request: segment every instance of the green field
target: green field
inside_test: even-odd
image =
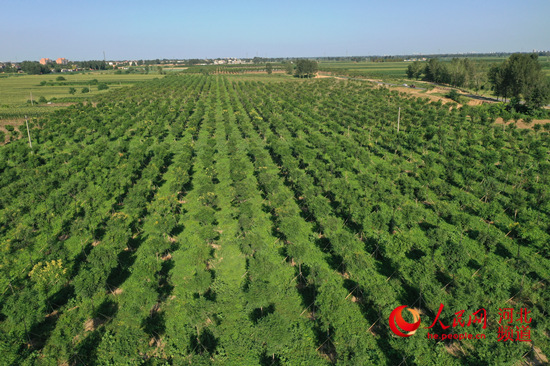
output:
[[[25,115],[34,116],[39,116],[57,109],[60,103],[83,101],[107,91],[98,91],[97,86],[92,83],[95,79],[100,83],[106,83],[112,90],[125,86],[132,85],[140,81],[153,79],[160,76],[156,74],[115,74],[111,72],[91,72],[89,73],[71,73],[36,75],[0,75],[0,119],[19,119]],[[55,98],[51,105],[37,103],[41,96],[50,101]],[[91,93],[80,93],[83,87],[90,87]],[[69,94],[69,87],[73,87],[77,90],[75,95]],[[66,81],[55,81],[58,76],[64,77]],[[39,85],[44,81],[56,85]],[[31,94],[35,105],[31,107]]]
[[[367,75],[373,78],[404,78],[408,66],[411,62],[319,62],[319,70],[328,69],[337,71],[338,69],[351,71],[355,73]]]
[[[472,108],[458,109],[362,81],[323,79],[299,80],[281,75],[278,82],[266,82],[271,76],[170,75],[96,96],[93,103],[71,105],[31,123],[32,150],[23,138],[0,147],[0,361],[7,365],[408,365],[535,365],[550,353],[550,246],[550,135],[548,130],[522,130],[493,124],[493,118]],[[413,335],[402,337],[390,327],[395,308],[405,305],[421,314]],[[428,335],[485,334],[483,339],[433,340]],[[504,326],[512,326],[512,339],[502,339]],[[513,320],[501,317],[504,308],[513,310]],[[404,327],[413,325],[407,313]]]
[[[412,62],[406,62],[402,61],[396,62],[328,62],[320,61],[319,66],[320,70],[326,69],[335,70],[333,71],[341,70],[343,71],[348,70],[358,74],[359,76],[361,74],[375,78],[406,79],[406,72],[408,65]],[[504,57],[486,57],[484,58],[474,58],[471,60],[485,64],[490,65],[490,64],[503,62],[508,58]],[[542,67],[546,75],[550,76],[550,62],[545,57],[541,57],[539,60]],[[443,61],[450,61],[450,58],[442,58]]]

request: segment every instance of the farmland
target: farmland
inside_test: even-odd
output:
[[[367,76],[371,78],[396,79],[404,79],[406,74],[407,67],[411,62],[396,61],[392,62],[320,62],[320,70],[330,70],[338,75],[338,70],[358,76]]]
[[[332,61],[321,61],[319,66],[321,70],[329,70],[337,74],[339,71],[351,74],[352,75],[389,80],[405,80],[407,67],[413,62],[407,61],[397,61],[375,62],[364,61],[358,62]],[[490,66],[492,64],[498,64],[503,62],[507,59],[504,57],[477,57],[472,59],[482,65]],[[550,61],[546,58],[541,58],[541,65],[546,75],[550,77]],[[442,58],[442,61],[448,62],[451,58]]]
[[[175,74],[96,95],[93,103],[72,105],[31,121],[32,150],[23,138],[0,147],[0,349],[5,364],[68,364],[133,365],[196,364],[293,365],[301,364],[406,365],[518,364],[550,356],[550,290],[550,171],[548,130],[530,131],[495,124],[492,117],[473,108],[454,108],[360,81],[327,79],[299,80],[280,75],[266,83],[256,76]],[[486,339],[435,341],[427,338],[427,328],[435,319],[441,303],[446,306],[439,320],[451,325],[457,311],[465,310],[465,317],[483,307],[489,315],[486,329],[477,324],[454,332],[487,333]],[[529,309],[531,342],[497,342],[500,308]],[[410,338],[393,337],[387,321],[393,309],[404,304],[419,310],[423,325]]]
[[[111,72],[91,72],[89,73],[73,73],[34,75],[6,75],[0,78],[0,119],[19,118],[26,114],[30,116],[39,116],[57,109],[57,104],[69,101],[76,102],[84,100],[97,93],[104,93],[109,89],[97,90],[97,85],[102,82],[109,87],[115,89],[133,84],[137,82],[158,77],[158,74],[141,75],[141,74],[118,75]],[[38,104],[40,97],[44,97],[48,101],[53,101],[50,106],[44,103]],[[91,88],[91,94],[80,92],[83,87]],[[31,92],[33,98],[33,102],[39,105],[31,107]],[[75,88],[75,94],[69,94],[70,87]],[[60,76],[64,80],[57,80]]]
[[[132,85],[140,81],[149,80],[160,76],[156,74],[115,74],[111,72],[92,72],[88,73],[72,73],[36,75],[1,75],[0,80],[0,143],[20,137],[26,133],[20,126],[24,126],[25,115],[29,118],[39,118],[69,105],[81,102],[85,103],[98,94],[102,94],[109,91]],[[81,93],[84,88],[89,89],[87,93]],[[75,89],[70,94],[70,88]],[[100,88],[102,84],[104,89]]]

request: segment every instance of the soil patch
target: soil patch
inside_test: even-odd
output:
[[[320,73],[316,74],[314,78],[318,79],[323,78],[332,78],[338,80],[347,80],[347,79],[342,77],[334,76],[330,74],[329,74]]]
[[[519,128],[524,129],[533,129],[534,126],[538,124],[544,125],[550,123],[550,119],[534,120],[530,123],[526,123],[523,119],[521,119],[516,122],[516,126]],[[500,117],[495,120],[496,125],[497,124],[503,125],[502,124],[508,125],[514,123],[513,121],[510,121],[506,123],[505,124],[503,118]]]
[[[444,89],[439,87],[433,87],[435,88],[426,91],[426,94],[444,94],[448,93],[449,90],[448,89]]]
[[[440,101],[445,104],[446,103],[457,103],[452,100],[448,98],[441,96],[429,94],[431,92],[429,91],[427,92],[420,90],[412,88],[402,87],[398,87],[383,85],[385,87],[412,95],[416,97],[424,98],[428,98],[430,100],[435,102]],[[458,104],[458,108],[459,107],[463,106],[460,104]]]
[[[25,123],[25,119],[23,118],[19,119],[0,119],[0,127],[3,127],[7,125],[11,125],[15,127],[20,126],[20,125]]]
[[[472,99],[468,101],[467,105],[472,106],[477,106],[481,105],[485,103],[487,103],[481,100],[479,100]]]
[[[97,328],[98,327],[103,324],[108,320],[106,319],[97,318],[93,318],[88,320],[84,323],[84,329],[86,332],[90,332],[96,330]]]
[[[6,119],[4,120],[0,119],[0,131],[4,132],[5,136],[3,141],[0,140],[0,145],[2,145],[10,141],[11,132],[9,132],[6,128],[6,126],[13,126],[15,131],[18,131],[19,133],[17,138],[21,138],[26,135],[26,131],[24,129],[18,128],[23,124],[25,124],[25,119]],[[25,132],[25,135],[23,135],[23,132]]]

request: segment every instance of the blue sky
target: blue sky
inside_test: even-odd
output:
[[[491,0],[463,1],[402,0],[368,1],[281,0],[277,1],[178,1],[104,0],[86,1],[4,0],[0,10],[0,61],[38,60],[42,57],[56,58],[63,57],[73,60],[102,59],[104,50],[108,59],[203,58],[230,57],[293,57],[375,55],[510,51],[550,50],[550,0],[498,1]]]

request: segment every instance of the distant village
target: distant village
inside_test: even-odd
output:
[[[257,63],[257,60],[253,59],[226,58],[210,59],[169,60],[167,59],[146,60],[98,61],[70,61],[63,57],[55,59],[45,58],[41,58],[38,62],[32,61],[33,62],[49,68],[51,72],[62,72],[60,73],[102,69],[115,69],[125,70],[131,67],[150,66],[181,67],[192,65],[228,65],[251,64]],[[12,72],[24,73],[22,65],[30,61],[14,62],[0,62],[0,73],[5,72]],[[100,65],[99,69],[96,65]]]

